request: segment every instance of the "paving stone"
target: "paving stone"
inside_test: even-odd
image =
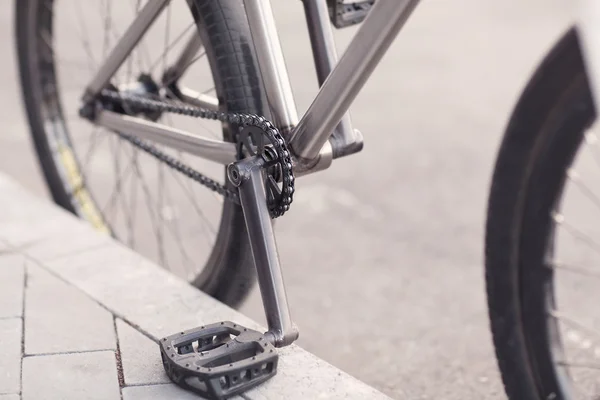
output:
[[[276,398],[282,400],[326,399],[331,400],[341,399],[348,400],[361,400],[365,399],[374,400],[389,400],[389,397],[351,376],[341,371],[329,364],[295,345],[278,349],[279,357],[277,375],[263,384],[245,393],[244,397],[254,400],[264,400]]]
[[[25,354],[40,354],[95,350],[116,349],[116,342],[113,319],[112,315],[79,290],[63,282],[40,267],[29,262],[27,266],[28,276],[27,280],[25,310]]]
[[[173,384],[159,384],[161,385],[138,386],[123,388],[123,400],[162,400],[166,399],[173,400],[197,400],[201,398],[198,395],[184,390]],[[232,400],[243,400],[242,397],[237,396],[230,398]]]
[[[122,245],[117,243],[104,248],[97,248],[81,253],[46,262],[45,266],[104,305],[116,315],[127,321],[132,321],[145,332],[155,339],[180,331],[223,320],[233,320],[252,329],[262,329],[258,324],[193,287],[186,282]]]
[[[156,340],[168,334],[221,320],[231,320],[255,329],[262,329],[258,324],[194,288],[181,279],[149,261],[122,245],[108,241],[106,246],[88,248],[83,251],[65,252],[63,256],[44,261],[42,265],[104,306],[114,314],[126,320]],[[275,378],[242,396],[246,399],[366,399],[383,399],[387,397],[296,346],[292,346],[281,350],[279,371]],[[45,325],[38,320],[38,335],[36,340],[31,340],[30,335],[26,335],[26,350],[37,342],[43,352],[44,341],[48,342],[48,334],[44,329],[51,329],[50,343],[57,342],[63,344],[82,343],[81,338],[96,338],[102,329],[89,329],[89,324],[96,324],[100,318],[75,312],[81,308],[66,313],[76,318],[65,318],[57,324],[57,317],[53,316],[44,320]],[[187,398],[191,395],[170,384],[126,387],[123,391],[124,399]],[[47,284],[32,285],[31,293],[38,311],[61,314],[55,309],[72,308],[74,303],[89,303],[89,299],[84,296],[77,300],[58,300],[51,298],[52,306],[48,307],[41,302],[41,291],[46,290],[46,297],[57,294],[56,277],[51,290]],[[66,340],[56,333],[61,330],[51,325],[69,324],[81,320],[75,328],[82,330],[78,335],[72,335]],[[47,216],[57,223],[77,221],[71,216],[54,212]],[[77,290],[63,284],[60,298],[76,296],[69,289]],[[29,287],[26,291],[26,324],[29,317]],[[1,209],[2,201],[0,201],[0,223],[5,215]],[[54,231],[44,226],[46,236]],[[0,226],[0,240],[5,231]],[[111,337],[114,343],[114,330],[110,329]],[[79,393],[76,398],[90,398]],[[65,241],[64,246],[68,248],[69,242]],[[38,279],[46,282],[51,279]]]
[[[0,400],[20,400],[20,396],[17,394],[0,394]]]
[[[46,263],[46,266],[103,304],[115,314],[131,322],[156,339],[178,331],[221,320],[231,320],[255,329],[262,329],[256,323],[194,288],[190,285],[123,246],[117,244],[62,258]],[[282,349],[277,377],[249,393],[252,399],[277,398],[302,399],[313,398],[351,398],[388,399],[383,394],[328,364],[297,346]]]
[[[54,230],[42,239],[27,244],[22,247],[22,251],[28,256],[42,263],[57,258],[76,253],[83,252],[89,249],[105,246],[113,240],[110,236],[96,232],[92,227],[78,222],[75,227],[67,226],[60,230]],[[68,242],[68,246],[64,245]]]
[[[89,224],[83,223],[71,214],[64,210],[57,207],[47,199],[36,198],[10,179],[3,175],[0,179],[0,185],[3,195],[0,199],[0,237],[17,248],[25,248],[28,254],[42,260],[49,259],[96,246],[110,239],[108,235],[100,235]],[[64,246],[67,242],[70,246]]]
[[[25,261],[24,256],[17,254],[0,254],[0,281],[2,284],[2,288],[0,291],[0,318],[13,317],[18,317],[22,316],[23,308],[24,272],[24,267]]]
[[[111,351],[48,355],[42,356],[28,356],[23,359],[23,400],[78,400],[82,399],[89,400],[120,400],[120,394],[117,373],[115,353]]]
[[[171,382],[165,373],[163,368],[158,345],[153,341],[120,319],[117,319],[116,325],[118,334],[119,346],[125,381],[125,385],[135,385],[165,383]]]
[[[55,206],[50,201],[36,197],[18,183],[13,179],[5,174],[0,174],[0,189],[3,194],[0,198],[0,222],[4,223],[17,222],[24,220],[33,220],[44,216],[49,216],[54,213]]]
[[[0,236],[8,242],[12,244],[21,244],[26,242],[44,237],[44,232],[39,232],[35,229],[29,227],[34,226],[38,228],[43,225],[51,225],[44,222],[51,221],[57,218],[64,219],[64,211],[60,210],[53,210],[56,208],[49,201],[36,198],[20,187],[7,181],[4,175],[0,179],[0,189],[4,195],[0,197]]]
[[[20,392],[21,348],[22,322],[21,318],[0,319],[0,344],[2,349],[0,359],[0,393],[16,393]]]

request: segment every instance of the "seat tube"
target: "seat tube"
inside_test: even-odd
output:
[[[265,90],[273,121],[278,128],[285,134],[298,123],[298,116],[279,38],[271,6],[270,0],[243,0],[253,41]]]

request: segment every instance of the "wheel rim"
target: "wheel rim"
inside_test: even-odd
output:
[[[93,70],[142,5],[139,1],[116,2],[109,0],[93,4],[100,9],[86,9],[78,0],[56,7],[52,0],[40,0],[33,9],[37,9],[35,28],[36,70],[31,73],[38,78],[40,90],[40,111],[52,155],[75,212],[103,232],[110,232],[130,247],[188,280],[192,280],[202,272],[209,277],[210,271],[202,268],[210,256],[218,236],[221,210],[232,205],[165,167],[159,165],[109,132],[100,129],[82,134],[82,122],[77,115],[80,95]],[[145,42],[159,36],[164,46],[144,50],[144,40],[125,63],[113,83],[117,86],[133,82],[140,73],[152,73],[159,77],[196,27],[189,9],[177,10],[170,3],[145,36]],[[221,125],[193,122],[165,115],[160,122],[187,129],[201,129],[201,134],[211,137],[221,136]],[[212,82],[211,72],[206,57],[197,57],[184,79],[197,82]],[[223,182],[223,167],[163,149],[202,171]],[[174,14],[187,13],[186,26],[173,27]],[[220,86],[217,82],[198,91],[210,94],[218,91]],[[79,38],[72,33],[69,22],[78,24]],[[78,38],[79,52],[72,51]]]
[[[589,400],[600,399],[600,313],[586,306],[591,303],[597,303],[598,295],[593,292],[593,285],[600,283],[600,271],[598,264],[600,246],[597,239],[598,232],[590,228],[590,223],[583,221],[594,215],[580,212],[582,207],[589,211],[590,205],[600,210],[598,182],[590,181],[592,171],[590,163],[596,164],[594,168],[600,170],[600,150],[597,146],[597,124],[580,136],[579,146],[575,160],[568,170],[560,206],[550,215],[554,224],[553,244],[553,252],[548,254],[548,264],[553,271],[554,279],[553,291],[556,298],[555,309],[550,311],[549,325],[556,341],[553,350],[555,365],[563,398]]]
[[[572,266],[565,256],[583,254],[573,248],[574,242],[582,242],[585,237],[566,216],[582,206],[582,199],[573,199],[573,186],[576,169],[580,167],[595,129],[588,129],[594,118],[593,107],[583,78],[571,88],[571,95],[564,97],[569,100],[569,112],[554,116],[545,135],[540,140],[537,150],[546,161],[533,166],[529,180],[530,192],[524,200],[523,219],[520,248],[521,316],[528,349],[528,356],[539,392],[539,399],[599,399],[600,387],[595,384],[600,381],[600,321],[599,312],[578,313],[578,302],[582,299],[576,292],[582,287],[564,274],[581,274],[581,270]],[[595,319],[596,345],[589,336],[584,338],[581,333],[581,327],[589,325],[590,318]],[[593,192],[579,180],[575,190],[582,190],[588,201]],[[600,172],[600,149],[593,149],[594,153],[586,154],[599,162],[596,167]],[[581,355],[594,357],[596,361],[581,362]],[[565,236],[571,236],[573,240],[564,242]],[[584,215],[590,221],[590,214]],[[594,355],[594,345],[598,348]],[[589,165],[584,170],[590,171]]]

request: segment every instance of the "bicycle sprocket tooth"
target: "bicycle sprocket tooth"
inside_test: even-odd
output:
[[[112,89],[103,89],[99,96],[100,100],[106,103],[114,103],[132,106],[141,111],[161,113],[166,112],[198,118],[216,120],[243,127],[251,127],[259,129],[264,136],[268,138],[277,155],[276,161],[279,165],[281,173],[280,180],[282,184],[281,192],[278,198],[269,203],[269,212],[272,218],[280,217],[288,210],[293,200],[294,186],[294,180],[291,156],[284,139],[276,127],[266,118],[255,114],[231,113],[206,109],[170,100],[155,99],[128,93],[122,93]],[[197,171],[158,149],[157,147],[135,136],[120,132],[116,132],[120,137],[195,181],[210,189],[239,204],[239,197],[236,191],[230,189]],[[89,103],[82,108],[82,115],[93,118],[89,111]],[[238,157],[243,157],[243,152],[238,151]]]

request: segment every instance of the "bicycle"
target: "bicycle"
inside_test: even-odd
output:
[[[304,116],[298,117],[269,0],[191,0],[179,11],[171,7],[176,0],[123,3],[134,15],[123,31],[116,29],[108,0],[86,8],[77,0],[69,7],[60,7],[52,0],[20,0],[16,6],[16,35],[23,97],[35,149],[55,203],[184,277],[201,290],[233,307],[238,306],[258,279],[269,329],[263,334],[226,322],[187,331],[160,341],[166,371],[175,382],[208,397],[220,398],[234,395],[267,380],[276,373],[277,357],[274,348],[291,344],[299,336],[288,309],[271,220],[284,214],[292,204],[295,177],[327,169],[334,160],[362,150],[363,137],[353,126],[347,110],[419,2],[415,0],[303,0],[320,90]],[[589,332],[596,330],[556,311],[555,278],[559,271],[583,271],[554,261],[556,232],[561,225],[579,237],[586,237],[566,224],[560,206],[566,181],[576,181],[592,201],[600,201],[577,177],[572,166],[582,143],[595,144],[595,136],[586,131],[596,119],[594,99],[600,97],[600,5],[592,0],[583,0],[581,17],[548,54],[530,80],[512,113],[497,160],[490,190],[485,240],[488,305],[496,355],[507,395],[512,399],[574,399],[595,380],[581,374],[566,356],[569,335],[558,322],[570,322]],[[92,78],[69,91],[70,76],[60,78],[70,60],[60,59],[60,46],[71,45],[73,29],[80,33],[84,62],[74,64],[89,71]],[[330,25],[340,28],[357,24],[363,25],[338,61]],[[170,240],[160,228],[179,211],[166,204],[184,199],[188,201],[181,209],[198,220],[186,220],[187,232],[166,223]],[[137,188],[124,201],[120,191],[132,176],[145,183],[146,178],[160,187],[153,197],[149,185],[140,182],[144,203],[137,198]],[[114,158],[112,167],[88,168],[102,140]],[[170,16],[177,11],[193,15],[192,22],[175,37],[170,36]],[[199,220],[217,237],[202,246],[195,235]],[[198,123],[209,120],[223,133],[220,140],[191,132],[210,131]],[[152,28],[162,14],[166,14],[165,35],[152,35]],[[93,125],[95,131],[83,137],[70,128],[81,123]],[[104,32],[100,49],[92,49],[89,32]],[[212,78],[214,86],[195,91],[185,81],[202,82]],[[152,57],[146,41],[165,45],[161,54]],[[187,254],[190,246],[208,255],[203,263]],[[114,188],[108,193],[102,190],[110,169],[114,174]],[[76,28],[62,24],[63,12],[73,13]],[[180,189],[185,196],[169,198],[168,183]],[[201,60],[207,63],[210,73],[192,72]],[[214,193],[224,197],[215,205],[206,205]],[[149,212],[146,219],[137,219],[143,203]],[[221,218],[212,225],[204,210]],[[120,218],[115,208],[118,202],[126,210]],[[211,190],[202,194],[195,191],[201,185]],[[121,155],[130,156],[127,165],[121,165]],[[208,176],[223,173],[222,182]],[[174,62],[168,62],[168,54],[178,54]],[[92,190],[94,180],[100,181],[100,189]],[[185,364],[193,359],[196,370]],[[158,160],[154,173],[148,167]]]

